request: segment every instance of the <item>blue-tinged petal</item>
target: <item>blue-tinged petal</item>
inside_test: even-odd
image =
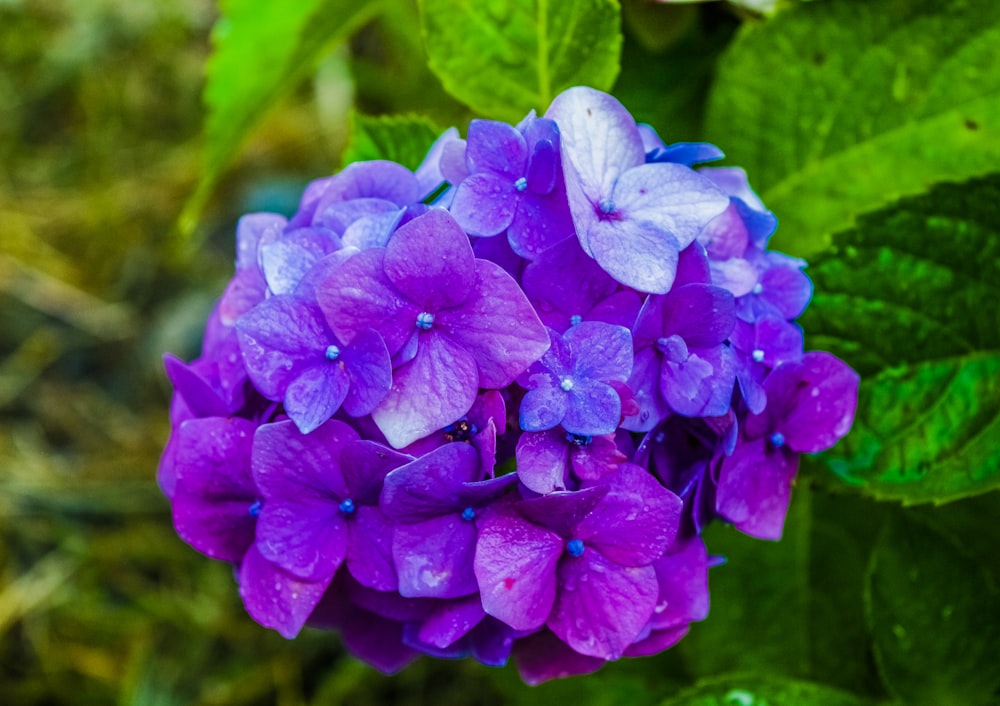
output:
[[[560,429],[553,429],[538,433],[522,433],[516,446],[517,474],[523,484],[533,492],[544,494],[567,489],[568,472],[569,468],[568,457],[568,449],[565,430]]]
[[[632,338],[631,332],[625,327],[594,321],[585,321],[570,327],[562,337],[573,353],[575,361],[573,371],[574,375],[604,382],[616,381],[625,382],[631,373],[633,357]]]
[[[598,220],[588,231],[589,247],[594,258],[604,271],[620,283],[642,292],[663,293],[669,291],[674,281],[680,247],[672,232],[659,223],[624,219],[624,220]]]
[[[347,521],[338,507],[341,501],[338,497],[311,494],[301,498],[282,496],[266,497],[258,518],[256,545],[262,556],[300,579],[310,581],[329,580],[346,557],[348,536]]]
[[[613,433],[617,429],[621,414],[622,403],[618,393],[611,385],[588,379],[580,379],[567,394],[568,403],[565,415],[562,420],[562,426],[569,433],[586,436],[595,436]]]
[[[514,180],[506,176],[500,176],[490,172],[481,172],[470,176],[458,185],[450,210],[456,221],[464,231],[473,236],[494,236],[506,230],[512,223],[518,203],[518,192]]]
[[[736,321],[734,298],[730,292],[722,288],[703,284],[691,284],[676,288],[667,295],[662,304],[663,336],[677,335],[684,339],[687,346],[691,348],[704,348],[720,344],[732,334]]]
[[[694,165],[723,159],[725,155],[718,147],[710,143],[698,142],[678,142],[656,149],[651,155],[647,155],[647,162],[665,162],[681,164],[690,167]]]
[[[346,443],[341,450],[340,463],[349,496],[357,502],[369,505],[378,505],[385,477],[391,471],[412,461],[412,457],[393,450],[379,443],[369,440],[360,440]]]
[[[633,398],[638,407],[638,414],[625,417],[621,426],[629,431],[642,432],[650,431],[669,414],[670,409],[660,391],[661,356],[655,348],[648,347],[636,352],[632,374],[627,383],[633,393]]]
[[[451,127],[444,131],[433,143],[420,166],[416,169],[415,173],[420,189],[422,199],[434,192],[443,182],[449,179],[443,172],[441,161],[447,147],[450,143],[457,142],[465,143],[460,138],[457,128]]]
[[[735,362],[729,349],[725,345],[716,347],[691,350],[686,358],[679,360],[665,358],[661,370],[660,387],[664,398],[673,411],[685,416],[720,416],[726,413],[730,406],[735,378]]]
[[[469,239],[447,211],[435,208],[401,226],[395,233],[386,248],[383,266],[386,276],[398,290],[429,312],[435,315],[440,308],[460,305],[469,295],[475,277],[475,260]]]
[[[571,648],[582,655],[611,660],[619,658],[639,634],[653,613],[657,602],[658,586],[655,571],[651,566],[639,567],[623,567],[610,561],[594,548],[588,547],[580,557],[565,556],[559,563],[559,591],[552,613],[547,622],[548,627]]]
[[[709,180],[687,167],[675,164],[658,163],[639,166],[622,174],[615,184],[612,199],[615,209],[621,212],[625,219],[652,223],[675,236],[680,250],[693,242],[705,226],[729,206],[729,197]]]
[[[527,167],[528,149],[523,136],[513,127],[503,122],[484,120],[471,120],[468,131],[466,157],[469,170],[472,174],[485,171],[509,177],[512,181],[524,175]]]
[[[556,384],[542,384],[527,392],[523,399],[519,412],[519,422],[521,429],[527,432],[538,432],[554,428],[561,423],[566,415],[569,403],[567,393]]]
[[[334,177],[320,198],[316,210],[316,216],[320,217],[327,206],[343,201],[361,198],[374,198],[387,200],[399,206],[415,203],[421,196],[418,181],[411,171],[400,165],[390,161],[376,160],[350,164]]]
[[[407,212],[403,209],[395,208],[391,211],[362,217],[351,223],[344,232],[342,240],[345,247],[352,247],[362,250],[377,247],[385,247],[394,231]]]
[[[240,271],[248,268],[256,268],[258,263],[258,245],[264,236],[271,233],[279,233],[285,228],[287,221],[283,216],[271,213],[262,212],[247,214],[241,217],[237,223],[236,236],[236,270]]]
[[[332,416],[340,407],[347,395],[350,383],[348,375],[339,361],[322,361],[305,370],[288,386],[284,398],[285,411],[303,434],[308,434]]]
[[[432,330],[422,334],[416,356],[408,363],[394,370],[392,387],[386,397],[372,412],[373,419],[393,448],[401,448],[455,421],[467,412],[475,400],[480,383],[476,362],[467,351],[444,336]]]
[[[271,294],[292,294],[309,271],[319,260],[341,248],[341,241],[334,232],[322,228],[300,228],[272,239],[260,247],[260,265]]]

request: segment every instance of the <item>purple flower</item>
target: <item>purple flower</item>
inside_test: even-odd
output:
[[[545,352],[549,344],[545,331],[517,283],[499,267],[490,262],[475,259],[468,239],[446,211],[434,209],[399,228],[386,247],[359,252],[338,268],[317,288],[319,303],[334,334],[348,345],[362,332],[373,327],[381,333],[395,362],[391,392],[373,412],[374,419],[393,447],[403,447],[460,418],[472,405],[479,388],[499,389],[509,384]]]
[[[635,364],[628,385],[633,390],[639,409],[638,414],[625,420],[622,426],[633,431],[649,431],[671,411],[688,416],[720,416],[729,409],[735,377],[735,366],[731,351],[725,343],[732,332],[736,322],[733,297],[729,291],[697,280],[707,264],[699,245],[685,250],[676,286],[667,294],[649,296],[639,314],[634,328]]]
[[[248,374],[256,389],[267,398],[283,402],[285,411],[303,433],[309,433],[330,417],[343,405],[346,412],[352,416],[368,415],[382,400],[390,389],[392,375],[389,355],[381,336],[372,329],[361,331],[348,345],[338,341],[327,325],[322,311],[313,301],[292,295],[277,295],[269,298],[241,317],[237,323],[239,343]]]
[[[725,209],[729,202],[727,196],[709,180],[683,165],[672,163],[646,163],[642,138],[634,120],[624,107],[613,97],[590,88],[576,87],[563,92],[553,102],[546,114],[559,125],[563,145],[562,156],[570,207],[581,245],[610,275],[623,284],[643,292],[662,293],[669,291],[673,283],[679,252],[690,244],[707,223]]]
[[[533,365],[520,382],[528,391],[520,406],[520,425],[523,430],[531,432],[543,431],[561,424],[568,433],[591,436],[614,433],[620,420],[622,405],[618,392],[610,383],[625,381],[632,369],[632,336],[627,328],[599,322],[581,322],[561,335],[550,329],[551,346],[539,362]]]
[[[382,495],[382,510],[396,522],[392,551],[399,577],[399,590],[402,595],[412,597],[452,598],[475,593],[478,589],[472,563],[477,537],[478,518],[484,507],[509,490],[517,479],[512,475],[486,480],[477,451],[470,445],[457,442],[444,445],[388,475]]]
[[[482,519],[475,560],[475,570],[486,611],[517,630],[531,630],[545,626],[579,654],[606,659],[620,658],[654,613],[660,588],[652,564],[665,553],[676,535],[682,502],[639,467],[625,464],[618,473],[596,486],[581,491],[553,493],[543,497],[495,507]]]
[[[555,428],[537,433],[527,432],[521,435],[516,447],[517,473],[522,483],[531,491],[542,494],[576,488],[572,482],[570,472],[576,480],[594,482],[617,471],[627,457],[618,448],[613,435],[595,436],[571,434],[560,428]]]
[[[762,414],[748,416],[741,439],[732,455],[722,459],[717,495],[717,511],[744,533],[764,539],[780,539],[790,497],[791,486],[797,471],[799,453],[815,453],[829,448],[847,433],[852,423],[857,403],[859,380],[857,373],[833,355],[823,352],[809,352],[798,362],[782,363],[763,381],[768,403]]]
[[[410,458],[373,442],[359,440],[357,433],[341,421],[330,420],[308,435],[302,435],[290,421],[264,425],[256,433],[253,452],[253,474],[263,499],[257,529],[257,546],[262,557],[302,580],[327,584],[345,558],[349,572],[362,584],[381,590],[396,589],[396,578],[391,555],[392,529],[378,502],[384,477],[391,470],[405,463]]]
[[[178,535],[194,548],[211,558],[238,563],[253,542],[260,495],[251,475],[251,444],[256,426],[252,421],[236,418],[207,418],[186,421],[174,431],[173,467],[175,482],[172,504],[174,524]]]

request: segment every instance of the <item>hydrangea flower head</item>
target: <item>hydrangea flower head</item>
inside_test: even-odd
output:
[[[608,94],[578,86],[558,96],[543,117],[530,114],[518,125],[475,120],[463,141],[453,128],[440,137],[416,172],[386,160],[357,163],[308,185],[294,215],[249,214],[238,224],[236,271],[207,323],[201,357],[188,363],[166,355],[165,368],[174,387],[170,434],[158,472],[179,536],[199,552],[232,565],[249,616],[290,639],[306,628],[339,631],[346,649],[385,673],[401,669],[418,657],[471,658],[495,667],[512,660],[528,683],[595,671],[608,661],[662,653],[708,615],[709,551],[701,531],[718,519],[761,539],[779,538],[800,454],[828,449],[849,430],[857,401],[858,376],[827,352],[804,352],[804,333],[796,322],[813,293],[804,262],[767,249],[777,222],[736,167],[700,167],[724,156],[709,143],[666,143]]]

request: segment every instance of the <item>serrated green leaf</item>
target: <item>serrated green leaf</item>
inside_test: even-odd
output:
[[[187,204],[180,220],[181,233],[189,236],[216,182],[254,128],[271,108],[300,81],[335,44],[343,41],[382,10],[380,1],[358,2],[354,0],[301,0],[292,4],[276,0],[223,0],[222,16],[213,29],[214,51],[208,65],[208,75],[203,97],[207,110],[202,174],[195,192]]]
[[[824,685],[773,676],[743,675],[729,675],[701,682],[693,688],[663,702],[662,706],[863,706],[870,703],[851,694]]]
[[[589,85],[602,90],[609,89],[617,76],[622,42],[619,0],[419,0],[421,21],[431,68],[450,94],[487,118],[517,122],[530,110],[544,111],[555,95],[574,85]]]
[[[873,555],[866,590],[867,612],[880,671],[889,690],[905,703],[914,706],[976,706],[991,703],[995,691],[1000,685],[1000,601],[981,566],[962,552],[952,541],[923,524],[899,516],[889,523]]]
[[[723,147],[732,162],[744,166],[762,198],[782,221],[773,246],[804,257],[823,249],[832,233],[850,226],[857,215],[907,195],[922,192],[935,182],[970,178],[992,172],[1000,159],[1000,62],[996,62],[996,47],[1000,45],[1000,4],[986,0],[961,0],[943,3],[938,0],[842,0],[832,2],[801,4],[765,23],[748,24],[720,62],[718,76],[708,108],[707,137]]]
[[[388,116],[376,117],[353,113],[350,119],[350,136],[342,158],[342,164],[346,165],[354,162],[380,159],[394,161],[412,170],[416,169],[422,162],[430,147],[442,131],[428,119],[414,115]]]
[[[809,270],[815,283],[816,297],[802,319],[811,346],[835,351],[862,373],[862,384],[853,432],[823,458],[839,476],[874,496],[913,503],[949,501],[1000,487],[1000,306],[1000,184],[1000,175],[965,183],[941,185],[923,197],[906,199],[894,207],[862,217],[857,228],[836,236],[834,246],[815,260]]]

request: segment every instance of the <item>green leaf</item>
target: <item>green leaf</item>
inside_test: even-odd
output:
[[[1000,157],[1000,62],[996,62],[996,48],[1000,43],[1000,3],[964,0],[943,3],[938,0],[842,0],[801,4],[765,23],[748,24],[721,60],[708,114],[706,135],[724,149],[734,163],[744,166],[765,203],[778,215],[781,225],[772,245],[805,257],[828,245],[831,234],[851,225],[855,216],[906,195],[920,193],[937,181],[964,179],[992,172]]]
[[[350,137],[342,158],[342,165],[347,165],[354,162],[383,159],[394,161],[412,170],[416,169],[422,162],[432,144],[443,131],[427,119],[420,116],[412,115],[374,117],[353,113],[350,119]]]
[[[949,539],[926,526],[900,516],[891,521],[873,555],[866,590],[866,601],[877,661],[887,686],[904,703],[914,706],[976,706],[991,703],[995,691],[1000,685],[1000,601],[979,563],[967,556]]]
[[[622,40],[619,0],[420,0],[421,21],[431,68],[449,93],[486,118],[518,122],[531,108],[543,113],[555,95],[574,85],[589,85],[602,90],[610,89],[618,72]]]
[[[677,647],[694,675],[704,677],[730,672],[765,673],[814,680],[862,694],[880,696],[880,684],[873,664],[864,658],[869,646],[862,600],[863,583],[870,547],[882,523],[883,507],[853,495],[833,496],[812,491],[807,482],[796,486],[781,542],[763,542],[717,524],[708,527],[704,536],[710,552],[725,556],[728,563],[709,572],[712,603],[709,619],[691,626],[691,632]]]
[[[1000,174],[963,184],[941,185],[923,197],[907,199],[893,207],[861,218],[857,228],[837,236],[833,247],[815,260],[809,271],[815,283],[815,299],[801,320],[811,346],[831,350],[859,370],[863,378],[854,430],[824,458],[837,475],[875,497],[900,500],[907,504],[948,501],[1000,487],[1000,306],[1000,234]]]
[[[869,703],[851,694],[824,685],[772,676],[742,675],[728,675],[702,682],[664,702],[662,706],[864,706]]]
[[[381,9],[381,2],[358,2],[354,0],[302,0],[292,3],[275,0],[222,0],[222,16],[213,29],[214,51],[208,65],[208,75],[203,97],[207,110],[202,174],[194,194],[186,205],[180,221],[181,236],[191,236],[202,209],[217,181],[254,128],[268,111],[304,77],[315,68],[319,60],[337,43],[343,41],[374,17]]]

